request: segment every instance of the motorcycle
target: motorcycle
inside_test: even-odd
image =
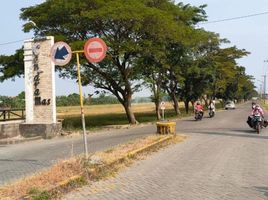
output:
[[[261,132],[262,126],[262,118],[260,114],[255,114],[252,118],[252,128],[259,134]]]
[[[202,120],[203,116],[203,111],[197,111],[196,109],[195,114],[195,120],[198,121],[198,120]]]
[[[252,121],[253,127],[259,135],[260,131],[261,133],[262,125],[262,119],[260,115],[258,114],[257,114],[253,116]]]
[[[215,112],[214,109],[209,109],[209,117],[211,118],[215,116]]]

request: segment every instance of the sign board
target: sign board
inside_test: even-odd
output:
[[[63,42],[58,42],[54,44],[51,49],[51,58],[55,65],[62,66],[63,66],[69,63],[72,57],[72,52],[70,47],[67,43]]]
[[[165,109],[165,102],[163,100],[160,104],[160,109],[163,110]]]
[[[52,47],[54,43],[54,37],[48,36],[40,39],[30,39],[24,41],[24,59],[25,81],[25,96],[26,118],[26,123],[31,124],[52,124],[58,122],[56,121],[55,80],[55,66],[51,59],[50,52]]]
[[[102,39],[98,38],[91,38],[85,43],[84,48],[84,53],[86,57],[89,62],[94,62],[96,63],[102,61],[104,59],[106,55],[107,47],[105,43]]]

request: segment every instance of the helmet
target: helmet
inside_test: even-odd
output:
[[[259,108],[260,107],[258,103],[257,105],[256,103],[255,108]]]
[[[195,103],[198,105],[200,105],[200,102]]]

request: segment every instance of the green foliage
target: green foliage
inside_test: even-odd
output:
[[[23,50],[22,48],[17,50],[16,50],[15,54],[10,56],[2,55],[0,55],[0,82],[2,82],[8,79],[16,80],[15,79],[15,77],[23,77],[24,75],[24,64],[23,57],[24,59]]]
[[[91,97],[90,95],[86,98],[87,97],[83,97],[83,101],[84,105],[89,105],[108,104],[117,104],[119,103],[117,99],[113,96],[108,95],[108,96],[102,93],[97,97]],[[56,99],[56,105],[59,106],[76,106],[80,105],[80,95],[75,93],[74,93],[67,96],[57,96]]]
[[[103,91],[107,91],[115,97],[102,95],[96,98],[89,97],[84,99],[84,104],[121,103],[125,108],[129,123],[135,123],[136,119],[131,109],[132,96],[134,92],[140,91],[144,82],[151,88],[154,102],[159,102],[164,95],[168,94],[176,106],[178,98],[186,102],[196,100],[205,94],[213,98],[234,99],[247,98],[254,93],[254,86],[252,82],[252,77],[246,75],[243,67],[237,65],[236,60],[249,54],[243,49],[239,49],[235,47],[221,48],[221,44],[229,42],[225,39],[221,39],[218,34],[200,29],[194,25],[206,20],[205,4],[197,7],[181,3],[176,4],[170,0],[67,0],[47,0],[40,4],[26,8],[22,8],[20,18],[26,22],[23,27],[24,32],[34,31],[36,36],[53,35],[56,41],[64,41],[71,45],[73,50],[81,50],[86,40],[92,37],[100,37],[106,42],[108,49],[106,58],[101,63],[91,63],[81,56],[81,75],[83,85],[91,85]],[[0,82],[12,78],[23,76],[23,50],[19,48],[13,56],[0,56]],[[57,106],[79,105],[80,100],[77,94],[57,97]],[[68,66],[58,69],[63,77],[77,79],[77,73],[74,59]],[[4,100],[9,102],[11,105],[12,100]],[[30,22],[35,22],[37,26]]]
[[[56,105],[59,106],[71,106],[80,105],[80,95],[75,93],[74,93],[72,94],[71,94],[67,96],[57,96],[56,99]]]
[[[25,94],[26,93],[22,92],[17,96],[16,97],[0,96],[0,109],[1,107],[6,108],[25,108]]]
[[[50,192],[44,191],[40,191],[40,190],[36,188],[32,188],[28,193],[31,197],[32,200],[51,200],[52,198],[50,194],[48,193]]]

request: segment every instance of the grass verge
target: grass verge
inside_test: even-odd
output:
[[[95,129],[104,127],[110,125],[129,125],[129,123],[125,113],[107,113],[109,114],[90,115],[86,115],[85,118],[86,126],[87,130]],[[81,116],[79,115],[74,115],[70,116],[68,115],[64,115],[66,116],[61,116],[63,120],[64,118],[62,125],[63,129],[67,131],[80,130],[82,125],[81,122]],[[156,117],[154,112],[141,112],[139,113],[135,113],[135,116],[138,122],[142,123],[155,122],[157,121]],[[194,115],[190,111],[189,114],[182,112],[181,115],[177,116],[173,110],[165,110],[165,119],[174,119],[180,117],[178,118]]]
[[[74,157],[68,160],[60,161],[49,169],[18,181],[9,185],[4,186],[0,188],[0,199],[8,200],[19,199],[46,200],[55,199],[59,199],[61,195],[70,191],[73,189],[89,183],[114,174],[120,169],[132,163],[136,159],[144,158],[149,153],[171,144],[183,141],[187,137],[182,135],[154,135],[132,141],[126,144],[120,145],[108,150],[101,152],[97,152],[91,155],[89,159],[85,160],[80,156]]]

